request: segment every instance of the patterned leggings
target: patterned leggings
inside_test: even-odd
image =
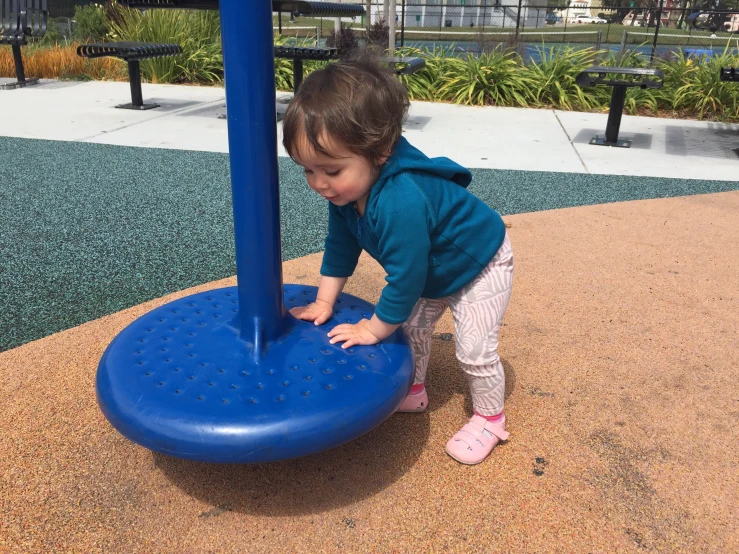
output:
[[[453,316],[456,334],[456,356],[467,376],[471,391],[474,410],[481,415],[495,415],[503,411],[505,386],[504,370],[497,351],[500,325],[511,296],[514,265],[511,244],[507,235],[496,255],[477,277],[456,293],[441,299],[420,298],[409,318],[402,326],[413,347],[415,366],[414,384],[424,383],[427,371],[431,346],[430,339],[436,324],[448,306]]]

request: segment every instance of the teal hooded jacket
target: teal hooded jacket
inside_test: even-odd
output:
[[[401,137],[394,151],[383,166],[377,181],[371,189],[362,217],[352,205],[341,206],[329,205],[329,225],[320,275],[349,278],[353,273],[363,248],[385,269],[387,282],[375,310],[379,319],[388,324],[400,324],[408,319],[416,302],[421,298],[442,298],[458,291],[476,277],[495,256],[505,237],[505,225],[500,215],[466,189],[473,178],[468,170],[446,158],[429,158]]]

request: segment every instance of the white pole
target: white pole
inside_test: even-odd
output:
[[[338,42],[338,36],[341,30],[341,20],[340,16],[335,18],[334,27],[334,31]],[[338,3],[341,3],[342,0],[334,0]]]
[[[396,13],[396,0],[389,0],[389,16],[388,23],[389,31],[389,35],[388,56],[394,56],[395,52]]]

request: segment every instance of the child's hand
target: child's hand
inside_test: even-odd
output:
[[[289,313],[298,319],[308,321],[313,321],[316,325],[320,325],[328,321],[333,316],[333,306],[322,300],[318,300],[306,306],[292,308]]]
[[[356,324],[340,324],[333,328],[328,334],[331,338],[330,343],[333,344],[337,342],[345,342],[341,347],[345,349],[355,345],[372,345],[381,341],[369,331],[369,320],[363,319]]]

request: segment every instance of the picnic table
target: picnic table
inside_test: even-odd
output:
[[[626,96],[627,88],[637,87],[643,89],[651,89],[662,88],[664,77],[662,70],[651,68],[614,67],[606,66],[593,66],[580,73],[576,76],[576,85],[593,87],[601,85],[612,86],[612,92],[605,135],[596,135],[590,140],[590,145],[630,148],[632,141],[628,139],[618,139],[623,110]]]

